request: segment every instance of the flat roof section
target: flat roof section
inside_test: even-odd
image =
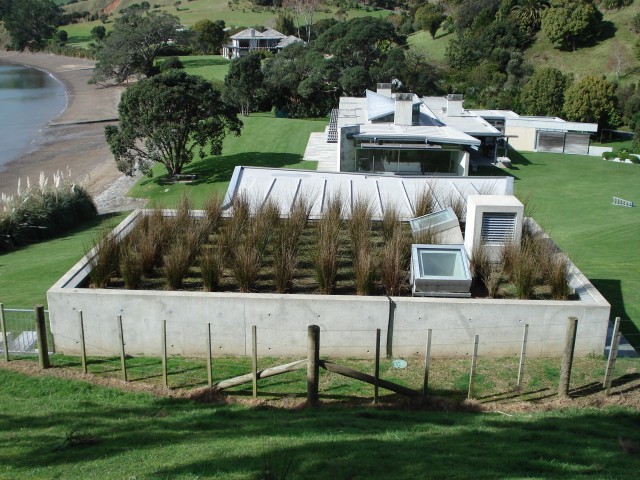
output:
[[[282,214],[287,215],[300,195],[306,195],[312,204],[311,217],[316,219],[322,215],[328,199],[338,194],[343,198],[346,209],[345,216],[350,217],[352,204],[360,198],[370,199],[372,206],[374,219],[380,220],[384,214],[385,209],[394,204],[398,209],[401,217],[407,220],[414,217],[414,204],[418,194],[425,189],[433,191],[440,209],[445,209],[449,198],[461,198],[466,202],[468,195],[513,195],[513,177],[406,176],[386,175],[376,175],[360,173],[326,172],[303,170],[236,166],[224,200],[224,208],[229,208],[236,195],[246,195],[254,202],[262,204],[269,200],[275,201],[280,207]]]

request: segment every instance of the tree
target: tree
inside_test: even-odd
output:
[[[511,9],[511,16],[530,33],[532,34],[540,30],[542,19],[542,14],[545,9],[549,7],[549,0],[521,0]]]
[[[223,140],[228,133],[240,134],[242,123],[237,116],[221,99],[220,92],[216,90],[211,83],[197,76],[190,76],[180,70],[172,70],[140,81],[126,89],[118,106],[119,126],[106,126],[105,131],[106,140],[115,158],[118,169],[129,176],[138,170],[150,175],[152,163],[163,164],[170,175],[180,174],[185,165],[191,162],[196,153],[203,159],[207,151],[212,156],[221,154]]]
[[[97,62],[92,79],[96,83],[113,78],[119,85],[133,75],[150,77],[159,71],[154,63],[160,51],[168,42],[181,43],[182,38],[178,30],[180,26],[178,18],[164,12],[143,14],[139,10],[128,11],[114,21],[114,30],[105,38],[102,48],[97,52]]]
[[[92,39],[93,39],[99,42],[103,40],[106,36],[106,29],[103,25],[100,25],[93,27],[90,32]]]
[[[573,121],[598,123],[600,127],[612,126],[614,127],[618,125],[620,121],[616,103],[617,103],[613,84],[602,78],[595,76],[587,76],[567,89],[565,96],[564,111],[569,120]]]
[[[595,39],[599,33],[603,16],[592,0],[552,0],[549,8],[545,10],[542,16],[542,31],[556,48],[561,49],[572,48],[574,52],[577,45]]]
[[[316,11],[322,4],[324,0],[283,0],[282,5],[291,11],[292,16],[297,28],[297,36],[301,39],[301,33],[300,28],[301,20],[304,24],[306,34],[306,40],[308,43],[311,39],[311,32],[313,23],[313,19]]]
[[[392,24],[386,20],[372,17],[361,17],[337,24],[324,32],[314,43],[314,48],[323,53],[334,55],[347,67],[360,65],[367,69],[379,61],[393,44],[400,45],[405,44],[405,38],[397,34]]]
[[[522,113],[526,115],[555,116],[561,116],[562,114],[566,89],[568,88],[572,81],[570,75],[564,75],[559,70],[549,67],[536,70],[529,80],[522,89],[519,99]]]
[[[232,61],[228,72],[224,80],[223,100],[229,104],[237,107],[243,116],[249,116],[252,104],[257,97],[262,86],[263,78],[261,67],[262,55],[256,52],[254,52],[236,59]]]
[[[32,50],[39,50],[43,48],[49,39],[53,38],[61,18],[61,10],[52,0],[16,0],[7,4],[9,9],[3,14],[4,27],[10,35],[12,47],[22,52],[26,47]]]
[[[214,54],[219,53],[225,38],[225,22],[222,20],[218,20],[214,22],[206,19],[196,22],[191,29],[195,34],[193,40],[195,47],[201,52],[205,54]]]
[[[430,34],[434,40],[438,30],[446,18],[442,4],[425,3],[425,4],[416,10],[415,17],[416,26],[430,33]]]

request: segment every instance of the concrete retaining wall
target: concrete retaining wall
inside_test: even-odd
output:
[[[47,293],[51,325],[57,352],[72,354],[79,353],[79,334],[78,309],[83,311],[87,352],[91,355],[114,355],[119,352],[116,315],[122,315],[127,354],[157,356],[161,353],[161,321],[167,320],[168,353],[189,356],[202,356],[206,350],[206,324],[211,323],[214,355],[244,355],[251,351],[251,325],[257,325],[259,355],[304,356],[306,351],[306,331],[309,324],[321,326],[321,350],[323,355],[358,357],[372,356],[375,351],[375,329],[382,329],[383,350],[398,357],[424,353],[427,329],[433,329],[432,355],[437,356],[464,356],[468,354],[475,334],[480,335],[480,354],[489,355],[518,354],[524,325],[529,324],[528,355],[561,355],[568,316],[579,318],[576,351],[578,355],[603,354],[610,309],[609,304],[574,266],[571,283],[581,299],[573,301],[525,301],[517,300],[339,296],[146,291],[80,288],[88,273],[87,263],[94,253],[90,253],[59,280]],[[137,211],[120,224],[114,234],[125,234],[138,219]]]

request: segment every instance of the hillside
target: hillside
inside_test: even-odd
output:
[[[534,43],[525,53],[526,59],[537,67],[549,66],[554,67],[566,73],[572,73],[578,78],[588,75],[605,75],[609,81],[616,80],[613,68],[608,66],[614,49],[620,44],[624,53],[626,66],[621,73],[619,80],[624,83],[636,82],[640,80],[640,62],[633,55],[633,45],[638,35],[631,31],[630,27],[632,18],[640,11],[640,0],[629,6],[618,10],[604,12],[604,25],[602,38],[595,46],[581,48],[574,52],[554,49],[549,41],[540,34]],[[441,29],[433,40],[427,32],[417,32],[409,37],[409,44],[412,49],[435,60],[444,60],[447,46],[454,35],[447,35]]]
[[[632,48],[637,36],[630,28],[631,20],[640,10],[640,2],[637,1],[631,5],[616,11],[604,12],[604,27],[603,38],[598,44],[588,48],[581,48],[574,52],[566,52],[553,49],[549,41],[541,36],[537,40],[526,53],[526,58],[537,67],[548,66],[557,68],[565,73],[573,73],[578,78],[588,75],[606,75],[608,80],[615,80],[615,73],[608,65],[611,56],[618,43],[626,47],[627,66],[620,77],[620,81],[625,83],[638,81],[640,77],[640,63],[633,55]]]
[[[278,14],[277,9],[268,7],[260,7],[255,5],[249,0],[183,0],[177,9],[175,5],[175,0],[154,0],[150,2],[154,6],[158,5],[160,10],[166,11],[179,17],[183,24],[189,26],[201,19],[224,20],[227,26],[244,26],[263,25],[273,27]],[[64,7],[68,12],[79,11],[88,11],[93,13],[103,10],[116,14],[120,10],[136,3],[140,3],[141,0],[85,0]],[[348,10],[346,18],[353,18],[363,16],[387,16],[389,11],[361,8]],[[325,18],[334,17],[336,7],[325,6],[316,15],[313,21]],[[91,22],[97,24],[100,22]]]

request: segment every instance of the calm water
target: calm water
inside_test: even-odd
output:
[[[62,112],[66,105],[66,95],[63,85],[49,74],[33,68],[2,62],[0,59],[0,168],[7,163],[22,153],[27,152],[34,148],[40,138],[40,132],[43,127]]]

